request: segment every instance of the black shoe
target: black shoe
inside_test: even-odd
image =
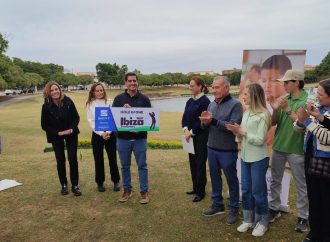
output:
[[[223,205],[219,207],[214,207],[212,206],[207,209],[203,211],[202,215],[205,216],[213,216],[223,214],[225,211],[225,209]]]
[[[186,194],[188,195],[192,195],[196,194],[194,190],[190,190],[192,191],[187,191]]]
[[[117,182],[115,183],[114,184],[113,191],[117,192],[120,191],[120,184],[121,183]]]
[[[78,186],[73,186],[71,190],[74,194],[76,196],[81,196],[82,194]]]
[[[298,217],[297,219],[297,223],[295,229],[295,231],[300,232],[306,232],[308,229],[308,223],[307,219],[305,219]]]
[[[63,186],[62,184],[61,194],[63,195],[67,195],[69,193],[67,187],[67,186],[65,183]]]
[[[273,223],[274,221],[280,217],[281,217],[281,213],[278,211],[277,211],[270,209],[269,212],[269,223]]]
[[[204,195],[200,196],[202,195],[195,195],[193,199],[192,198],[192,202],[199,202],[204,199]]]
[[[228,225],[232,225],[236,223],[239,219],[239,216],[237,211],[234,212],[232,211],[231,210],[227,218],[227,223]]]
[[[305,238],[305,239],[301,241],[303,242],[313,242],[314,241],[312,237],[311,232],[309,232]]]
[[[98,185],[97,188],[99,192],[105,192],[106,189],[105,188],[103,185]]]

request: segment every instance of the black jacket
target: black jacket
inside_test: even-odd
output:
[[[80,119],[79,115],[75,106],[73,102],[69,97],[65,96],[63,100],[63,106],[59,107],[51,102],[44,103],[42,107],[41,120],[41,125],[42,129],[46,132],[47,140],[48,143],[51,143],[59,141],[65,137],[63,136],[59,136],[57,132],[63,131],[68,129],[72,129],[73,133],[68,136],[78,135],[80,131],[79,132],[78,126]]]

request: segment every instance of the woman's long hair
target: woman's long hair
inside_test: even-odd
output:
[[[89,94],[86,104],[86,108],[89,104],[90,105],[91,102],[95,100],[95,91],[97,86],[101,86],[104,92],[103,98],[106,103],[107,97],[107,96],[104,86],[100,83],[94,83],[91,87],[90,92],[89,90]]]
[[[266,103],[265,94],[263,89],[260,84],[256,83],[254,83],[246,86],[246,88],[248,91],[249,92],[251,101],[250,106],[250,110],[254,113],[264,113],[266,117],[266,122],[269,128],[271,125],[271,117],[266,105]]]
[[[44,102],[47,103],[53,103],[53,101],[50,94],[51,92],[51,87],[54,85],[56,85],[58,88],[60,92],[60,100],[59,98],[60,103],[59,103],[60,105],[63,104],[63,99],[65,95],[64,94],[60,86],[57,82],[53,81],[51,81],[47,83],[44,88],[43,92]]]
[[[195,76],[190,80],[193,80],[196,84],[196,85],[201,87],[201,92],[204,92],[202,93],[207,94],[209,92],[204,80],[200,77],[199,76]]]

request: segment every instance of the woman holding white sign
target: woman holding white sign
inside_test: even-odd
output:
[[[203,94],[208,94],[208,89],[205,84],[204,80],[201,78],[196,76],[190,81],[189,88],[193,96],[187,101],[182,119],[182,126],[185,137],[187,142],[193,142],[195,154],[189,154],[189,158],[190,168],[193,186],[192,190],[187,192],[187,194],[195,195],[192,201],[197,202],[201,201],[205,196],[205,187],[207,182],[206,175],[207,146],[206,144],[208,139],[208,131],[201,128],[201,123],[199,118],[202,112],[207,110],[208,106],[210,102],[209,98]]]
[[[236,230],[240,232],[247,232],[249,229],[254,227],[252,234],[254,236],[263,236],[268,229],[268,205],[267,194],[266,173],[268,168],[269,160],[268,148],[265,142],[265,138],[271,124],[271,117],[269,112],[267,109],[264,91],[260,85],[255,83],[247,86],[244,91],[243,100],[248,108],[244,113],[241,125],[235,124],[229,124],[225,127],[236,135],[240,150],[241,164],[242,200],[243,212],[243,222]]]
[[[104,162],[104,146],[107,153],[109,162],[111,179],[114,185],[113,190],[116,191],[120,191],[120,177],[117,163],[116,150],[116,138],[115,134],[108,131],[95,131],[95,107],[109,107],[112,105],[108,102],[106,93],[104,88],[101,83],[94,83],[90,90],[88,99],[86,103],[86,107],[87,117],[89,124],[92,130],[92,136],[91,141],[93,149],[93,153],[95,164],[95,180],[97,184],[97,188],[100,193],[105,191],[104,183],[105,179]]]

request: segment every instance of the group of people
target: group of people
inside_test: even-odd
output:
[[[116,96],[112,104],[108,101],[105,89],[101,83],[92,84],[86,104],[87,119],[92,131],[91,141],[95,166],[95,180],[98,192],[105,192],[104,148],[106,150],[109,162],[111,180],[113,183],[113,190],[117,192],[120,191],[120,176],[117,161],[116,151],[118,151],[121,164],[121,171],[123,188],[124,192],[118,201],[123,202],[127,202],[132,196],[131,172],[130,170],[132,153],[134,154],[138,169],[140,185],[140,204],[147,204],[149,201],[149,194],[148,171],[146,155],[147,145],[147,132],[117,132],[117,135],[109,131],[100,132],[95,130],[95,107],[151,107],[150,99],[138,91],[138,76],[134,73],[127,73],[125,76],[125,82],[126,88],[125,92]],[[59,84],[55,82],[48,82],[44,89],[44,103],[42,107],[41,122],[42,129],[46,132],[47,141],[52,144],[57,163],[57,169],[61,187],[61,194],[66,196],[69,192],[66,174],[65,155],[65,148],[67,149],[67,153],[70,169],[71,191],[76,196],[82,195],[78,185],[79,177],[77,157],[78,136],[79,132],[78,126],[80,118],[75,105],[72,100],[63,93]]]
[[[226,223],[233,226],[239,219],[239,181],[236,168],[238,156],[240,157],[243,222],[237,227],[237,231],[242,233],[252,229],[252,236],[263,236],[267,231],[270,224],[280,217],[282,180],[287,161],[290,167],[297,193],[297,222],[294,230],[301,232],[307,232],[309,223],[310,230],[304,241],[330,241],[330,187],[330,119],[330,79],[320,82],[317,93],[318,105],[306,100],[308,96],[304,89],[304,73],[289,69],[285,73],[272,80],[274,86],[280,86],[287,95],[273,96],[274,90],[269,90],[267,95],[263,85],[257,82],[247,84],[242,91],[242,99],[244,106],[229,94],[230,84],[226,76],[218,76],[214,78],[212,85],[215,100],[211,102],[205,95],[208,91],[203,80],[195,76],[190,82],[190,89],[193,96],[187,101],[182,120],[182,127],[187,142],[193,142],[195,154],[189,154],[190,167],[193,187],[186,193],[194,195],[192,202],[200,202],[205,196],[206,174],[206,160],[208,160],[209,169],[212,187],[211,198],[212,202],[210,207],[203,212],[203,216],[215,216],[225,212],[222,188],[222,171],[226,177],[229,193],[229,212]],[[270,201],[268,201],[266,174],[270,163],[271,169]],[[274,141],[271,150],[266,141],[271,128],[275,129]]]
[[[199,77],[193,77],[189,84],[192,96],[187,102],[182,119],[182,127],[187,142],[193,142],[195,154],[189,154],[189,159],[193,188],[186,193],[194,195],[192,202],[198,202],[204,199],[207,180],[206,171],[206,160],[208,160],[212,189],[211,198],[212,202],[210,207],[202,212],[203,216],[215,216],[225,212],[223,194],[222,171],[226,178],[230,197],[227,224],[232,225],[239,221],[239,180],[237,176],[237,160],[240,156],[241,173],[243,222],[237,227],[237,231],[242,233],[252,229],[252,236],[264,236],[270,224],[281,216],[280,209],[281,201],[280,196],[285,165],[289,163],[294,180],[297,194],[297,223],[294,230],[301,232],[308,231],[308,220],[310,229],[304,241],[330,241],[330,189],[330,79],[320,82],[317,93],[318,105],[307,101],[307,94],[304,90],[303,73],[289,69],[283,76],[272,81],[284,89],[287,95],[276,97],[265,92],[263,86],[258,83],[250,83],[244,86],[242,101],[244,105],[230,95],[230,83],[225,75],[215,77],[212,84],[214,99],[212,103],[207,96],[208,89],[203,79]],[[104,87],[99,82],[92,85],[86,104],[87,119],[92,130],[92,143],[95,166],[95,181],[99,192],[105,192],[104,147],[108,155],[113,191],[120,191],[120,176],[117,163],[116,150],[118,152],[121,164],[122,183],[124,192],[118,201],[126,202],[133,196],[132,190],[130,166],[133,152],[138,168],[140,187],[140,204],[149,203],[149,186],[146,154],[147,144],[147,132],[119,132],[115,134],[108,131],[100,132],[95,130],[95,107],[151,107],[150,99],[138,91],[138,76],[134,73],[127,73],[125,77],[126,91],[115,97],[112,104],[108,102]],[[70,168],[71,191],[76,197],[82,194],[78,185],[79,177],[77,157],[79,115],[73,101],[63,93],[58,83],[49,81],[44,90],[44,103],[42,107],[41,122],[42,129],[46,132],[47,140],[53,147],[57,163],[57,169],[61,187],[61,195],[69,194],[65,163],[65,147],[67,151]],[[274,141],[272,146],[271,157],[266,140],[270,129],[276,125]],[[271,198],[268,202],[267,192],[266,173],[270,163],[272,179],[270,188]]]

